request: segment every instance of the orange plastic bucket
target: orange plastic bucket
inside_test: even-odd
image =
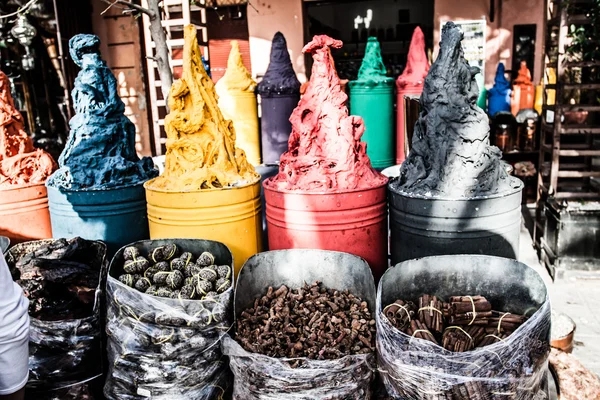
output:
[[[369,264],[376,280],[384,273],[388,265],[387,251],[388,247],[386,184],[368,189],[335,193],[305,193],[277,191],[263,184],[266,202],[266,215],[268,230],[269,250],[275,250],[301,248],[330,250],[350,253],[364,258]]]
[[[47,194],[47,189],[43,183],[22,187],[17,187],[13,189],[0,190],[0,236],[5,236],[9,238],[12,244],[28,241],[42,239],[51,238],[52,234]]]

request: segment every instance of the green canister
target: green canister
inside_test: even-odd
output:
[[[367,153],[374,168],[382,169],[393,165],[395,160],[395,128],[394,97],[394,79],[386,76],[386,69],[381,56],[380,44],[375,37],[369,37],[366,47],[364,57],[358,75],[358,79],[349,83],[350,91],[350,114],[362,117],[366,128],[361,140],[367,143]]]

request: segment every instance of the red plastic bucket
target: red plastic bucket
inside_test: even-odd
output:
[[[406,138],[405,128],[404,95],[420,95],[422,92],[423,86],[415,86],[402,89],[397,91],[397,110],[396,143],[396,164],[401,164],[405,159],[407,154],[405,154],[405,136]]]
[[[268,230],[269,250],[275,250],[301,248],[308,249],[319,249],[346,252],[362,257],[368,262],[376,279],[382,275],[388,266],[388,244],[386,184],[374,188],[334,193],[315,193],[280,191],[274,190],[263,184],[266,203],[266,215]]]

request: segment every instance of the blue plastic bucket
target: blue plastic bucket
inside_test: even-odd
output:
[[[99,240],[106,243],[109,257],[113,256],[120,247],[130,243],[149,238],[145,190],[142,183],[137,185],[100,190],[78,190],[72,191],[62,190],[52,187],[48,187],[48,197],[53,238],[71,238],[77,236],[90,240]]]

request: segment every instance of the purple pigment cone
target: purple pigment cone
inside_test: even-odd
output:
[[[289,135],[291,131],[291,125],[289,118],[300,97],[300,84],[294,71],[287,47],[285,37],[278,31],[273,37],[269,66],[262,80],[258,85],[257,91],[261,96],[261,135],[262,159],[265,164],[273,164],[279,162],[279,158],[287,149]]]

